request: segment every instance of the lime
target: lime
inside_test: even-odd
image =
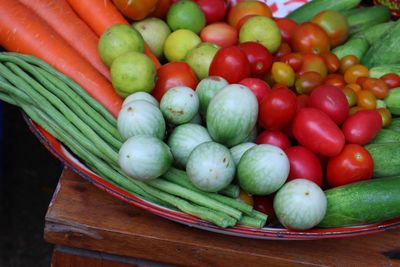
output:
[[[209,73],[209,68],[213,59],[215,55],[219,49],[218,45],[211,43],[203,42],[198,45],[194,48],[189,51],[186,56],[184,60],[187,64],[188,63],[195,73],[198,79],[201,80],[207,77]]]
[[[197,3],[187,0],[183,0],[175,3],[171,6],[167,14],[166,20],[170,28],[174,31],[180,29],[187,29],[192,31],[197,34],[201,31],[202,28],[206,25],[206,21],[205,16],[203,12]]]
[[[129,52],[116,58],[113,62],[110,69],[112,82],[113,87],[120,96],[125,97],[133,93],[141,91],[144,92],[151,92],[155,84],[156,74],[156,69],[154,64],[149,57],[142,53],[138,52]]]
[[[188,51],[189,51],[198,45],[201,41],[200,37],[192,31],[184,29],[180,29],[171,33],[167,38],[164,45],[164,54],[167,60],[171,62],[172,61],[183,61]]]
[[[271,18],[263,16],[254,16],[247,20],[241,28],[239,34],[239,43],[247,42],[251,41],[260,43],[265,47],[272,53],[276,52],[279,47],[281,43],[281,36],[279,28],[275,22]]]
[[[144,52],[144,40],[140,33],[135,29],[128,25],[122,24],[115,24],[107,29],[101,36],[99,40],[98,46],[98,50],[100,57],[104,64],[110,67],[114,59],[123,54],[127,52],[133,51],[140,52]]]

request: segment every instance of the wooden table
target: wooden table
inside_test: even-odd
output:
[[[54,267],[65,266],[108,266],[168,266],[172,265],[195,266],[307,266],[400,266],[400,229],[377,234],[350,238],[307,241],[280,241],[258,240],[229,236],[196,229],[167,220],[125,203],[88,183],[69,169],[65,168],[46,214],[44,236],[47,241],[55,245],[52,263]]]

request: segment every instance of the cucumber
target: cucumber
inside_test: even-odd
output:
[[[358,32],[351,37],[352,38],[363,38],[367,40],[370,45],[371,45],[377,41],[379,41],[391,27],[393,27],[395,23],[394,21],[388,21],[390,22],[381,23],[365,29]]]
[[[390,20],[390,9],[385,6],[374,6],[362,8],[353,14],[347,16],[349,27],[349,31],[350,35],[361,31],[370,28],[370,27]]]
[[[399,75],[400,75],[400,64],[395,64],[391,65],[384,65],[376,66],[370,69],[369,72],[369,76],[373,78],[379,78],[384,75],[390,73],[395,73]]]
[[[400,216],[400,175],[394,177],[368,180],[350,184],[330,189],[325,191],[327,199],[327,208],[325,216],[318,226],[321,227],[341,227],[372,223],[388,220]]]
[[[375,144],[384,143],[392,143],[399,142],[400,144],[400,133],[390,129],[381,129],[379,132],[372,141],[371,143]]]
[[[373,158],[374,166],[373,177],[376,178],[391,176],[400,175],[400,143],[396,142],[388,143],[370,144],[366,145],[365,147],[369,152]]]
[[[388,108],[392,114],[396,115],[400,115],[400,87],[398,87],[390,90],[388,95],[385,99],[385,102]]]
[[[353,8],[360,4],[361,0],[339,0],[335,1],[329,0],[313,0],[304,5],[290,13],[287,17],[299,23],[303,23],[303,22],[311,20],[311,18],[320,12],[327,9],[339,11],[346,10]]]
[[[376,66],[385,65],[395,64],[400,63],[399,49],[400,37],[400,20],[395,22],[393,27],[387,31],[385,35],[378,42],[374,42],[362,59],[361,63],[369,68]]]
[[[388,128],[389,129],[400,133],[400,118],[394,118]]]
[[[356,8],[349,9],[340,11],[340,12],[343,16],[347,17],[356,13],[360,11],[360,8],[356,7]]]
[[[337,47],[332,50],[332,54],[333,53],[340,59],[348,55],[354,55],[360,60],[361,60],[363,56],[367,51],[369,47],[369,44],[367,40],[362,38],[353,38],[348,41],[344,44]]]

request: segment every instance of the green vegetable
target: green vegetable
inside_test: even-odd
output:
[[[357,6],[362,1],[358,0],[339,0],[335,1],[329,0],[313,0],[304,5],[290,13],[287,17],[297,22],[298,23],[302,23],[311,20],[313,16],[324,10],[330,9],[338,11],[347,10]]]
[[[318,227],[341,227],[372,223],[388,220],[400,216],[400,176],[395,177],[369,180],[350,184],[330,189],[325,191],[327,199],[327,206],[326,215]]]
[[[373,177],[377,178],[398,175],[400,175],[400,143],[397,142],[393,143],[387,143],[369,144],[364,147],[368,150],[372,157],[374,162],[374,166]]]
[[[369,44],[371,45],[376,42],[379,42],[382,37],[385,36],[386,32],[388,31],[394,26],[395,22],[394,21],[390,21],[388,22],[382,23],[375,25],[371,27],[367,27],[366,29],[361,30],[350,37],[353,38],[362,38],[368,41]]]
[[[363,57],[363,56],[367,51],[369,47],[368,41],[366,39],[360,38],[352,38],[344,44],[332,49],[332,53],[333,53],[340,59],[348,55],[355,55],[360,61]]]
[[[372,141],[371,143],[377,144],[380,143],[394,143],[399,142],[400,144],[400,133],[390,129],[381,129]]]
[[[388,95],[385,99],[386,104],[391,113],[395,115],[400,115],[400,87],[398,88],[396,88],[389,90],[389,94]]]
[[[388,127],[388,129],[395,131],[400,133],[400,118],[396,117],[398,118],[393,118],[391,123]]]
[[[348,33],[353,34],[365,30],[373,26],[390,20],[390,9],[385,6],[380,5],[376,6],[361,8],[356,12],[347,16],[350,31]]]
[[[382,65],[373,67],[369,69],[369,76],[373,78],[379,78],[386,74],[391,73],[395,73],[399,75],[400,75],[400,64],[394,64],[392,65]]]

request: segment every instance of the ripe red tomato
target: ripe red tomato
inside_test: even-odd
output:
[[[255,95],[259,104],[260,104],[263,99],[267,94],[271,92],[271,89],[269,85],[263,80],[256,78],[246,78],[242,80],[238,83],[245,86],[251,90]]]
[[[329,37],[331,46],[334,47],[339,45],[345,42],[348,37],[349,33],[349,25],[346,17],[339,12],[334,10],[325,10],[320,12],[312,18],[311,22],[318,24],[326,32]]]
[[[224,22],[218,22],[208,25],[202,29],[200,33],[200,37],[203,42],[208,42],[216,44],[222,47],[226,47],[235,45],[238,41],[238,33],[236,29],[232,26]]]
[[[280,31],[283,41],[290,43],[291,38],[294,32],[299,26],[296,22],[288,18],[274,18],[275,23],[276,23],[280,30]]]
[[[299,111],[301,108],[304,108],[308,106],[309,96],[310,95],[300,94],[298,95],[297,96],[297,102],[298,104],[297,105]]]
[[[275,61],[279,60],[284,56],[292,52],[292,49],[289,44],[285,42],[281,42],[281,43],[278,49],[275,53],[275,57],[276,59]]]
[[[343,124],[342,129],[347,142],[362,145],[369,143],[376,135],[382,127],[382,120],[381,116],[379,112],[375,110],[360,110],[347,118]]]
[[[199,6],[205,15],[207,24],[209,24],[223,20],[227,11],[227,5],[225,1],[226,0],[195,0],[195,1]]]
[[[300,74],[307,72],[313,71],[319,73],[322,77],[326,77],[328,72],[328,70],[326,64],[321,56],[308,53],[302,53],[301,56],[303,60],[302,66],[298,72]]]
[[[154,11],[157,5],[159,0],[142,0],[138,1],[120,0],[113,0],[114,4],[123,15],[133,20],[140,20],[144,18],[149,15],[152,11]]]
[[[356,144],[346,144],[341,152],[337,156],[330,158],[327,165],[326,176],[327,182],[329,186],[334,187],[343,185],[363,180],[366,180],[371,178],[373,174],[373,160],[369,152],[365,148],[360,145]]]
[[[245,53],[237,46],[231,46],[222,48],[216,53],[211,63],[209,70],[209,76],[219,76],[224,78],[230,83],[237,83],[241,80],[245,78],[250,77],[250,64]]]
[[[262,127],[267,130],[280,130],[288,124],[292,120],[296,113],[297,107],[297,99],[295,93],[289,89],[283,87],[279,87],[279,88],[272,90],[263,100],[260,105],[259,110],[259,121]]]
[[[273,201],[274,195],[260,196],[254,195],[253,197],[254,209],[268,215],[268,220],[269,222],[274,221],[276,217],[273,206]]]
[[[335,73],[339,70],[340,66],[340,61],[339,59],[334,53],[330,52],[324,52],[326,53],[322,53],[321,56],[323,59],[327,67],[329,73]]]
[[[347,117],[349,112],[349,106],[345,95],[342,90],[334,86],[328,85],[322,85],[312,90],[308,104],[311,108],[312,107],[319,109],[328,115],[337,125],[341,125]]]
[[[389,89],[400,87],[400,75],[399,75],[395,73],[390,73],[386,74],[379,78],[382,80],[386,83]]]
[[[315,108],[303,108],[297,112],[293,122],[292,129],[294,136],[299,143],[315,153],[327,156],[334,156],[340,153],[345,142],[344,135],[340,129],[330,117],[320,110]]]
[[[264,78],[267,73],[270,69],[273,61],[273,57],[267,48],[260,44],[256,42],[245,42],[238,45],[243,50],[246,55],[251,67],[251,76],[258,78]]]
[[[305,22],[298,27],[294,32],[291,39],[292,48],[298,52],[319,54],[321,53],[330,51],[330,43],[329,38],[325,31],[321,27],[314,23],[310,22]]]
[[[291,66],[294,71],[297,72],[301,69],[303,63],[303,59],[300,53],[290,53],[281,57],[281,61]]]
[[[166,17],[166,15],[170,7],[175,1],[173,0],[159,0],[153,12],[151,12],[149,16],[152,17],[159,17],[157,18],[165,19]]]
[[[155,87],[151,93],[158,101],[160,101],[165,92],[171,88],[177,86],[187,86],[193,89],[195,89],[198,83],[197,77],[189,65],[185,62],[170,62],[160,67],[157,71],[157,79]]]
[[[321,164],[318,158],[313,152],[306,148],[302,146],[294,146],[286,149],[284,151],[287,156],[289,160],[290,166],[290,170],[289,175],[287,181],[289,181],[298,178],[303,178],[312,181],[320,186],[322,185],[323,177],[323,172]]]
[[[289,148],[291,145],[291,143],[287,135],[280,131],[263,131],[256,139],[256,143],[259,144],[269,144],[277,146],[283,149]]]

